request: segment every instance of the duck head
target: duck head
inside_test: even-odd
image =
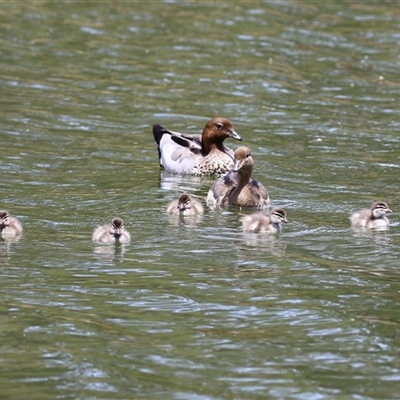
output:
[[[124,231],[124,227],[123,220],[120,218],[114,218],[111,223],[110,232],[110,234],[118,237],[122,235]]]
[[[393,211],[389,208],[388,204],[382,201],[380,201],[374,203],[371,208],[371,213],[374,219],[381,218],[387,214],[391,214]]]
[[[236,150],[234,154],[234,165],[232,169],[234,171],[240,174],[241,173],[251,174],[253,166],[253,160],[250,149],[246,146],[242,146],[237,149]]]
[[[288,221],[286,217],[286,211],[280,208],[273,208],[270,215],[270,221],[273,223],[288,223]]]
[[[186,210],[191,208],[191,201],[190,196],[186,193],[184,193],[180,195],[178,199],[178,203],[177,208],[178,208],[180,212],[184,212]]]
[[[227,138],[232,138],[238,140],[242,140],[238,133],[235,130],[230,120],[221,117],[217,117],[210,120],[205,126],[203,130],[202,137],[202,145],[204,153],[207,154],[211,151],[213,147],[217,147],[219,150],[223,151],[222,146],[223,141]]]
[[[2,229],[8,226],[9,226],[9,213],[5,210],[1,210],[0,213],[0,229]]]

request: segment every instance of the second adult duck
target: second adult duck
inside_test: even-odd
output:
[[[225,138],[230,138],[241,140],[241,138],[235,130],[231,122],[225,118],[217,117],[210,120],[205,126],[201,135],[192,135],[171,131],[157,124],[153,126],[153,134],[158,147],[160,165],[170,172],[184,175],[188,174],[201,176],[205,175],[222,174],[228,172],[233,166],[234,151],[223,144]]]
[[[235,159],[233,168],[230,172],[216,180],[210,189],[207,196],[207,204],[211,207],[226,207],[232,205],[242,207],[252,207],[261,209],[267,207],[270,202],[268,191],[264,185],[252,178],[253,160],[250,149],[244,145],[235,150],[234,157]]]

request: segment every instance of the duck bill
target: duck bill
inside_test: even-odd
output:
[[[114,228],[114,235],[119,237],[120,236],[121,236],[123,232],[123,228]]]
[[[387,209],[386,212],[386,214],[390,214],[394,212],[390,209]]]
[[[230,129],[229,137],[233,138],[234,139],[239,140],[241,141],[242,139],[238,133],[233,129]]]

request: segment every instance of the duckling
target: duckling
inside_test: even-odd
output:
[[[2,238],[5,239],[10,239],[15,238],[21,235],[23,231],[22,225],[21,224],[18,219],[9,215],[8,211],[4,210],[0,210],[0,233]]]
[[[183,175],[188,174],[202,176],[206,175],[221,174],[228,172],[233,167],[233,151],[223,144],[224,140],[229,137],[238,140],[242,139],[234,129],[232,123],[226,118],[217,117],[209,120],[205,126],[201,135],[191,135],[170,131],[157,124],[153,125],[153,135],[158,147],[159,161],[161,166],[166,170],[170,172]]]
[[[203,214],[203,208],[202,204],[187,193],[182,193],[179,198],[173,201],[168,205],[167,210],[167,214],[171,214],[190,215]]]
[[[96,242],[105,243],[113,243],[115,242],[126,243],[130,241],[130,235],[128,231],[124,229],[124,224],[122,219],[117,217],[112,220],[111,224],[107,225],[100,226],[95,229],[92,236],[92,240]]]
[[[281,232],[282,228],[282,223],[288,223],[286,216],[286,210],[279,208],[273,208],[269,216],[260,213],[256,213],[249,215],[245,216],[242,220],[242,227],[243,231],[262,232],[266,232],[272,234]]]
[[[357,211],[351,215],[350,219],[352,227],[378,228],[384,228],[389,226],[389,221],[385,214],[391,214],[393,211],[389,208],[388,204],[382,201],[378,201],[373,204],[370,209],[364,209]]]
[[[267,207],[270,202],[269,195],[266,187],[251,177],[253,168],[253,160],[250,149],[245,146],[240,146],[234,153],[234,164],[232,169],[225,175],[217,179],[209,190],[207,197],[207,204],[211,207],[219,206],[224,207],[231,205],[242,207],[248,207],[263,208]]]

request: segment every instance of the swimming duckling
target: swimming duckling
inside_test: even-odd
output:
[[[105,243],[113,243],[115,242],[126,243],[130,241],[130,236],[129,231],[125,230],[123,220],[120,218],[114,218],[110,224],[97,227],[94,231],[92,236],[92,240],[96,242]]]
[[[0,233],[2,238],[5,239],[12,239],[17,237],[21,235],[23,231],[22,225],[21,224],[18,219],[9,215],[8,211],[4,210],[0,210]]]
[[[351,215],[350,219],[352,227],[378,228],[383,228],[389,226],[389,221],[386,215],[394,212],[389,208],[388,204],[382,201],[378,201],[373,204],[370,209],[364,209],[357,211]]]
[[[286,216],[286,210],[279,208],[273,208],[269,216],[260,213],[256,213],[249,215],[245,216],[242,220],[242,227],[243,231],[260,232],[266,232],[272,234],[279,233],[282,229],[282,224],[288,223]]]
[[[167,213],[171,214],[190,215],[194,215],[203,213],[203,208],[202,204],[187,193],[182,193],[179,198],[175,200],[170,203],[167,209]]]
[[[234,139],[241,140],[241,138],[235,131],[231,122],[225,118],[218,117],[210,120],[205,126],[201,135],[191,135],[170,131],[157,124],[153,126],[153,132],[154,138],[158,146],[159,159],[160,165],[170,172],[180,174],[191,174],[200,176],[204,175],[221,174],[228,172],[233,167],[233,151],[223,144],[224,140],[229,137]]]
[[[241,146],[234,152],[234,166],[227,174],[217,179],[212,186],[208,193],[207,200],[207,204],[211,207],[219,206],[224,207],[231,205],[243,207],[250,207],[263,208],[267,207],[270,202],[269,196],[266,187],[251,177],[253,168],[253,160],[250,149],[245,146]]]

